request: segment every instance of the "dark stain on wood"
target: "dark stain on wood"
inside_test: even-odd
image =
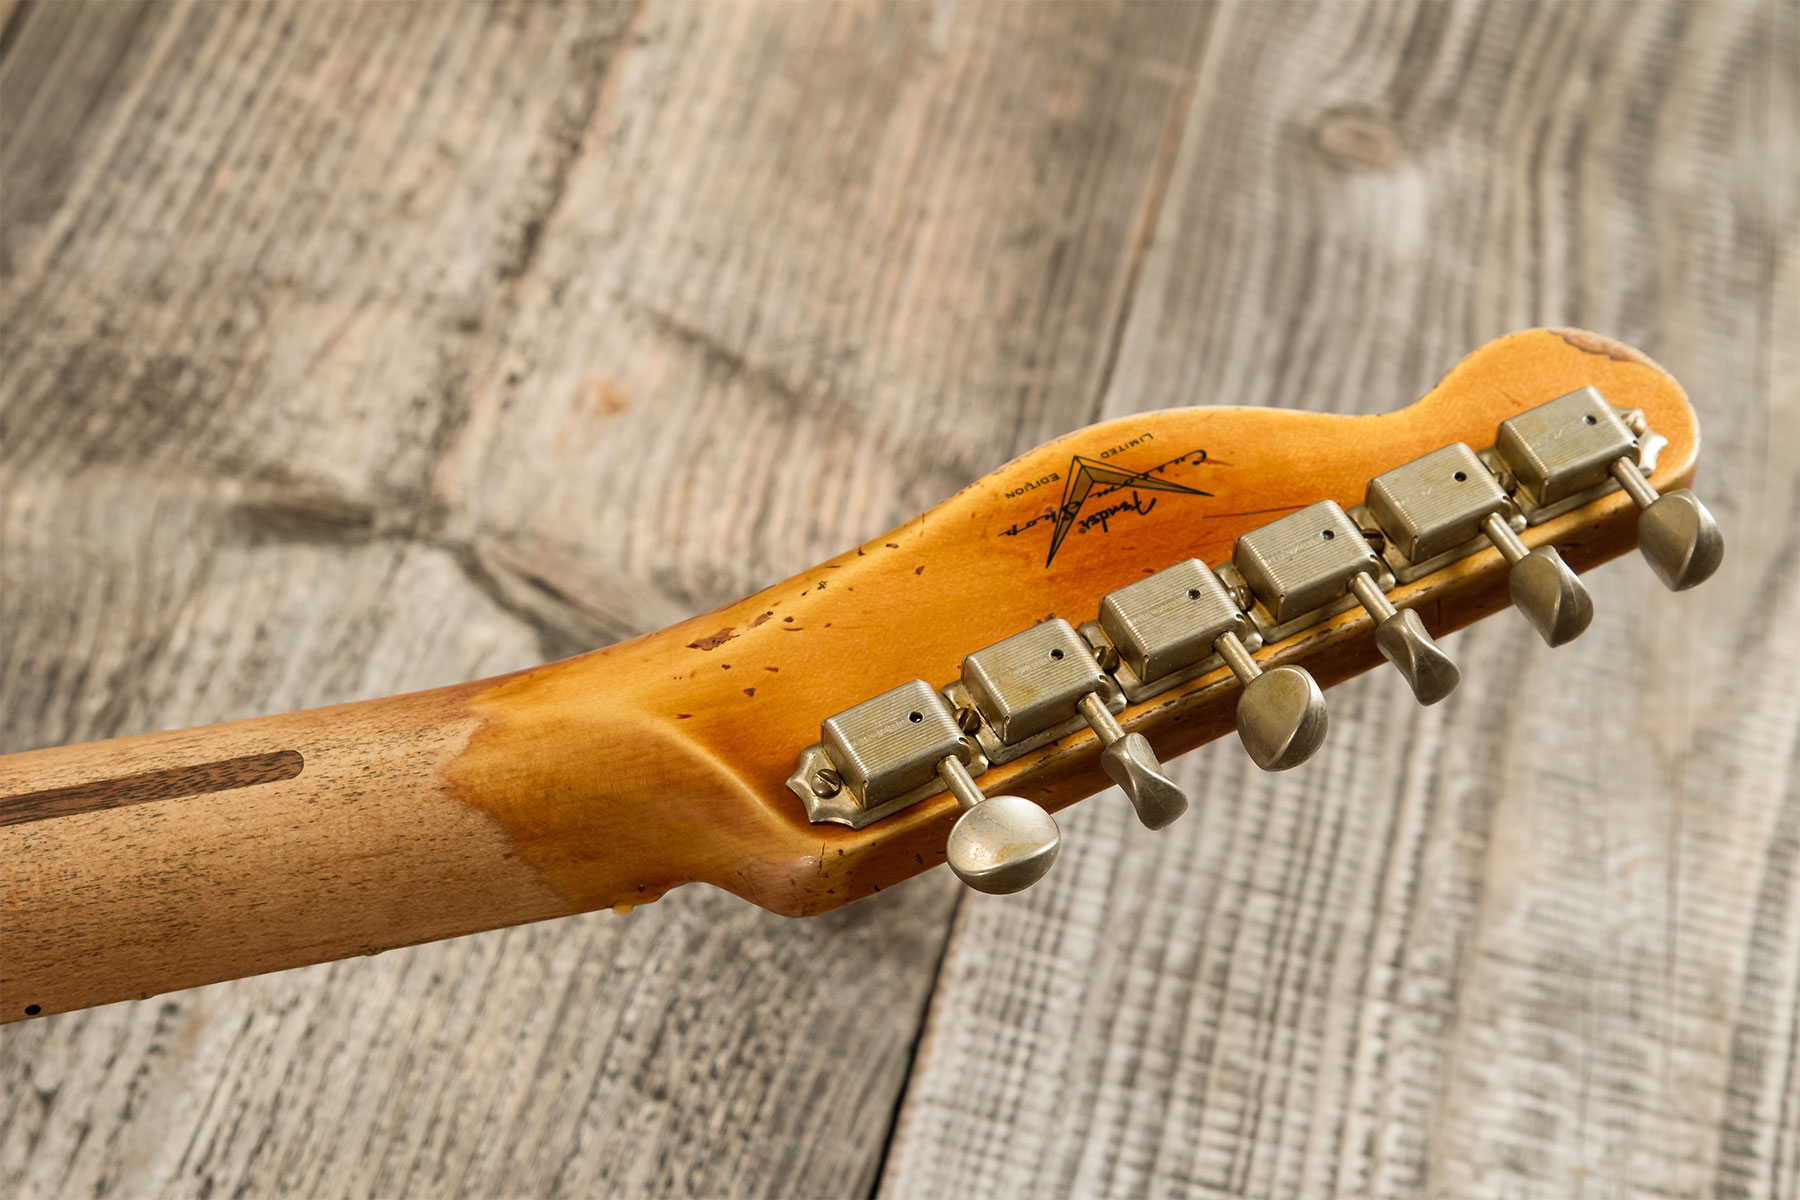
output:
[[[0,826],[19,825],[40,820],[241,788],[291,779],[301,775],[305,758],[296,750],[283,750],[88,782],[0,798]]]
[[[717,648],[738,635],[734,631],[733,627],[726,627],[714,633],[698,639],[688,644],[688,648],[704,651],[710,651]]]

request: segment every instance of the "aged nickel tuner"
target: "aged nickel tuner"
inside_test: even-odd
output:
[[[1254,762],[1265,770],[1285,770],[1306,761],[1321,745],[1328,725],[1323,695],[1310,674],[1301,667],[1281,666],[1265,672],[1255,661],[1245,640],[1261,645],[1250,620],[1215,573],[1197,560],[1184,560],[1106,595],[1101,601],[1099,619],[1089,637],[1118,654],[1118,681],[1130,700],[1143,699],[1226,664],[1243,686],[1236,710],[1238,736]]]
[[[1397,609],[1386,597],[1380,581],[1386,570],[1361,531],[1337,503],[1328,500],[1312,504],[1237,538],[1232,563],[1259,602],[1255,614],[1264,640],[1273,641],[1360,603],[1376,622],[1375,639],[1380,653],[1401,672],[1420,704],[1434,704],[1449,695],[1461,678],[1457,666],[1433,641],[1415,611]]]
[[[1102,744],[1101,764],[1108,775],[1127,795],[1143,825],[1161,830],[1185,812],[1189,804],[1185,793],[1169,778],[1143,735],[1125,733],[1113,715],[1126,704],[1114,680],[1096,664],[1094,651],[1066,621],[1051,618],[965,657],[960,685],[982,722],[983,749],[999,762],[1072,732],[1084,723],[1092,728]]]
[[[1515,478],[1529,506],[1548,516],[1583,503],[1615,480],[1641,510],[1637,530],[1640,551],[1661,581],[1672,590],[1686,590],[1711,577],[1723,558],[1723,540],[1712,514],[1688,488],[1658,496],[1640,471],[1641,445],[1618,411],[1590,386],[1534,408],[1500,423],[1495,450]]]
[[[1578,636],[1591,622],[1594,608],[1585,587],[1552,546],[1526,549],[1509,520],[1513,506],[1499,482],[1467,445],[1455,442],[1374,478],[1367,487],[1365,508],[1397,553],[1396,574],[1404,579],[1424,574],[1444,561],[1469,553],[1470,544],[1484,538],[1496,547],[1509,564],[1508,582],[1511,599],[1549,646],[1559,646]]]
[[[1019,891],[1040,879],[1054,863],[1061,837],[1056,820],[1042,807],[1020,796],[983,796],[965,764],[972,755],[945,700],[925,682],[915,679],[823,721],[821,751],[832,767],[820,768],[814,791],[847,790],[864,809],[882,811],[948,788],[963,809],[947,841],[947,858],[954,872],[967,885],[984,893],[1003,894]]]

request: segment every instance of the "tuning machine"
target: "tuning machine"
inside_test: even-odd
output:
[[[1125,707],[1125,699],[1110,675],[1097,664],[1093,650],[1066,620],[1052,618],[966,656],[959,681],[945,691],[950,700],[969,713],[984,752],[993,761],[1004,762],[1088,724],[1102,743],[1101,766],[1129,798],[1142,824],[1152,829],[1164,828],[1187,810],[1187,796],[1169,777],[1143,735],[1124,731],[1113,714]]]
[[[1469,446],[1455,442],[1374,478],[1367,487],[1364,508],[1391,548],[1388,562],[1401,582],[1409,581],[1471,551],[1483,538],[1494,545],[1509,564],[1508,583],[1512,601],[1550,646],[1559,646],[1578,636],[1591,622],[1594,608],[1586,589],[1553,547],[1526,548],[1512,525],[1513,505],[1498,480]]]
[[[1640,509],[1637,532],[1640,551],[1660,580],[1672,590],[1685,590],[1710,578],[1722,560],[1724,540],[1711,513],[1690,489],[1678,489],[1659,496],[1646,480],[1645,447],[1621,414],[1595,389],[1587,386],[1501,422],[1494,451],[1517,482],[1522,507],[1533,524],[1586,502],[1616,482]]]
[[[1218,576],[1198,560],[1187,559],[1103,596],[1098,621],[1083,627],[1083,632],[1102,652],[1117,655],[1116,679],[1129,700],[1137,702],[1226,665],[1243,685],[1236,712],[1239,738],[1255,763],[1265,770],[1283,770],[1304,762],[1319,748],[1327,730],[1327,718],[1323,695],[1308,671],[1284,665],[1265,672],[1250,653],[1262,642],[1249,618]]]
[[[947,788],[964,810],[952,829],[945,850],[952,869],[964,883],[977,890],[997,894],[1016,892],[1039,880],[1054,862],[1061,841],[1057,822],[1040,806],[1019,796],[984,796],[969,772],[969,762],[985,765],[963,734],[947,701],[923,680],[914,680],[840,712],[821,723],[822,743],[808,749],[790,786],[799,781],[820,801],[844,799],[847,805],[822,817],[813,805],[814,820],[836,820],[858,827],[887,812]]]
[[[1391,578],[1360,529],[1336,502],[1319,501],[1237,538],[1231,563],[1258,602],[1253,612],[1265,641],[1274,641],[1360,603],[1376,623],[1375,638],[1378,650],[1402,674],[1420,703],[1429,705],[1446,698],[1461,678],[1455,663],[1435,644],[1415,611],[1397,610],[1385,595],[1382,580]]]

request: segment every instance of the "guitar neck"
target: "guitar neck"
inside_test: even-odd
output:
[[[713,613],[641,639],[513,675],[404,696],[0,757],[0,854],[17,880],[0,891],[0,1019],[10,1021],[586,911],[646,904],[680,883],[712,882],[766,908],[798,916],[833,907],[911,874],[942,857],[869,862],[876,838],[834,826],[812,826],[779,785],[778,753],[744,717],[759,690],[779,704],[777,633],[796,626],[759,617],[768,592],[727,610],[738,636]]]
[[[459,783],[454,768],[483,728],[477,698],[489,685],[477,685],[0,758],[0,833],[19,882],[0,895],[8,943],[2,991],[7,1019],[159,992],[557,915],[573,908],[515,852],[503,824]]]

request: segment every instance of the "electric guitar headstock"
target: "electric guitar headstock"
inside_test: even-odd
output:
[[[1591,333],[1537,330],[1502,338],[1466,358],[1418,403],[1382,416],[1343,417],[1245,408],[1185,408],[1135,415],[1077,431],[1014,460],[896,531],[690,627],[685,649],[713,685],[680,694],[678,719],[735,775],[776,825],[806,830],[805,871],[718,881],[768,906],[796,914],[831,907],[945,859],[969,886],[1011,893],[1043,876],[1060,839],[1051,811],[1117,783],[1151,829],[1179,818],[1189,802],[1162,762],[1232,730],[1257,766],[1276,771],[1304,763],[1328,736],[1325,687],[1385,661],[1422,705],[1450,696],[1460,672],[1434,638],[1511,605],[1553,647],[1580,635],[1595,613],[1577,573],[1637,545],[1667,587],[1690,588],[1717,569],[1723,545],[1714,519],[1688,490],[1699,444],[1693,414],[1676,382],[1643,355]],[[765,847],[739,847],[772,867]]]
[[[1084,429],[1017,458],[896,530],[749,598],[651,635],[513,675],[406,696],[0,757],[0,858],[16,870],[0,897],[8,970],[0,976],[0,1021],[603,907],[627,910],[684,883],[713,883],[773,911],[799,916],[835,908],[945,861],[973,888],[1012,892],[1043,876],[1059,846],[1053,811],[1118,783],[1148,826],[1166,826],[1189,804],[1162,764],[1198,744],[1233,732],[1258,766],[1279,771],[1306,761],[1329,735],[1325,687],[1386,661],[1422,704],[1452,695],[1460,673],[1435,638],[1512,605],[1553,646],[1580,634],[1595,614],[1576,573],[1638,545],[1664,583],[1679,590],[1704,580],[1721,561],[1720,532],[1690,491],[1699,435],[1681,387],[1646,357],[1591,333],[1536,330],[1501,339],[1468,356],[1417,403],[1382,416],[1340,417],[1261,409],[1191,408],[1141,414]]]

